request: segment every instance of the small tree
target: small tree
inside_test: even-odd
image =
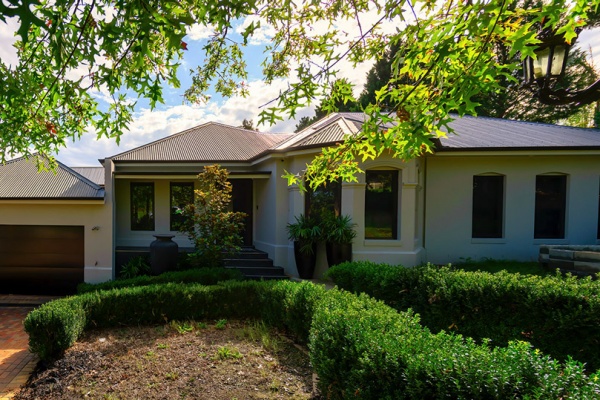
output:
[[[194,242],[196,251],[192,257],[196,258],[202,265],[211,267],[222,266],[223,259],[239,250],[243,240],[241,234],[244,225],[243,221],[247,214],[240,212],[234,212],[230,210],[232,186],[228,179],[228,171],[218,165],[204,166],[204,171],[198,175],[199,184],[194,197],[194,203],[188,205],[182,210],[182,214],[186,217],[179,230],[186,234]]]

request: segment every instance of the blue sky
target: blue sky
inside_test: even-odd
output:
[[[70,166],[99,166],[98,159],[102,159],[198,125],[212,121],[238,126],[245,119],[252,119],[257,123],[260,106],[276,98],[279,92],[287,87],[287,82],[280,80],[269,86],[263,83],[260,64],[264,58],[263,52],[273,33],[268,27],[261,28],[259,35],[246,47],[246,59],[249,76],[248,83],[250,96],[246,98],[236,97],[224,99],[214,94],[207,104],[193,105],[184,103],[182,95],[190,82],[189,71],[204,60],[204,54],[202,50],[210,31],[201,27],[193,27],[184,40],[189,45],[179,71],[180,89],[166,88],[164,95],[166,104],[159,105],[154,111],[149,109],[147,101],[141,99],[137,105],[134,120],[122,137],[119,145],[112,139],[103,138],[97,141],[94,132],[87,132],[79,140],[69,143],[57,156],[58,160]],[[7,25],[0,23],[0,56],[5,62],[16,63],[16,57],[11,46],[14,40],[15,23],[10,21]],[[340,64],[340,77],[346,77],[357,86],[359,93],[372,63],[361,65],[357,68],[348,65]],[[591,46],[597,66],[600,70],[600,28],[590,31],[584,31],[578,41],[579,45],[586,50]],[[266,132],[293,132],[297,120],[282,121],[274,126],[259,126],[260,130]],[[313,114],[312,108],[305,108],[299,112],[296,119]],[[239,21],[238,29],[250,21]]]

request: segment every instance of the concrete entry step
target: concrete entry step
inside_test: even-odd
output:
[[[289,279],[289,277],[285,275],[282,267],[274,266],[272,259],[268,258],[268,254],[252,247],[244,247],[242,250],[233,256],[224,260],[224,266],[227,268],[233,268],[237,269],[248,279]]]

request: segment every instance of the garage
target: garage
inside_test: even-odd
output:
[[[84,226],[30,225],[0,225],[0,291],[6,293],[29,293],[60,294],[73,292],[78,284],[84,281]]]

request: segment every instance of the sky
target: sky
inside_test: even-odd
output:
[[[210,33],[208,29],[197,26],[190,29],[184,40],[188,44],[178,75],[181,82],[181,89],[167,88],[164,93],[165,103],[150,111],[146,101],[139,101],[129,130],[122,135],[119,146],[114,139],[97,138],[93,132],[87,132],[78,140],[69,142],[56,156],[59,161],[69,166],[100,166],[97,160],[115,155],[147,143],[207,122],[218,122],[239,127],[244,119],[252,119],[256,123],[261,110],[260,106],[276,98],[281,91],[287,89],[287,82],[280,80],[271,85],[265,85],[262,80],[260,64],[264,57],[263,53],[274,32],[267,27],[263,27],[258,34],[246,48],[246,60],[248,67],[249,78],[247,83],[250,95],[244,98],[238,96],[226,99],[214,96],[205,104],[195,105],[184,103],[182,96],[190,81],[189,70],[200,64],[204,58],[202,47]],[[6,24],[0,23],[0,56],[4,62],[16,63],[16,56],[13,48],[15,25],[12,20]],[[338,76],[347,78],[356,85],[359,94],[372,63],[364,63],[355,68],[349,64],[339,63],[340,72]],[[578,40],[579,46],[586,50],[591,49],[597,66],[600,70],[600,28],[590,31],[584,31]],[[303,108],[293,120],[282,121],[273,126],[265,125],[258,126],[260,131],[274,133],[290,133],[294,131],[297,120],[304,116],[312,116],[314,112],[312,108]],[[236,27],[239,31],[251,21],[251,17],[244,21],[240,21]],[[395,27],[383,27],[391,30]]]

